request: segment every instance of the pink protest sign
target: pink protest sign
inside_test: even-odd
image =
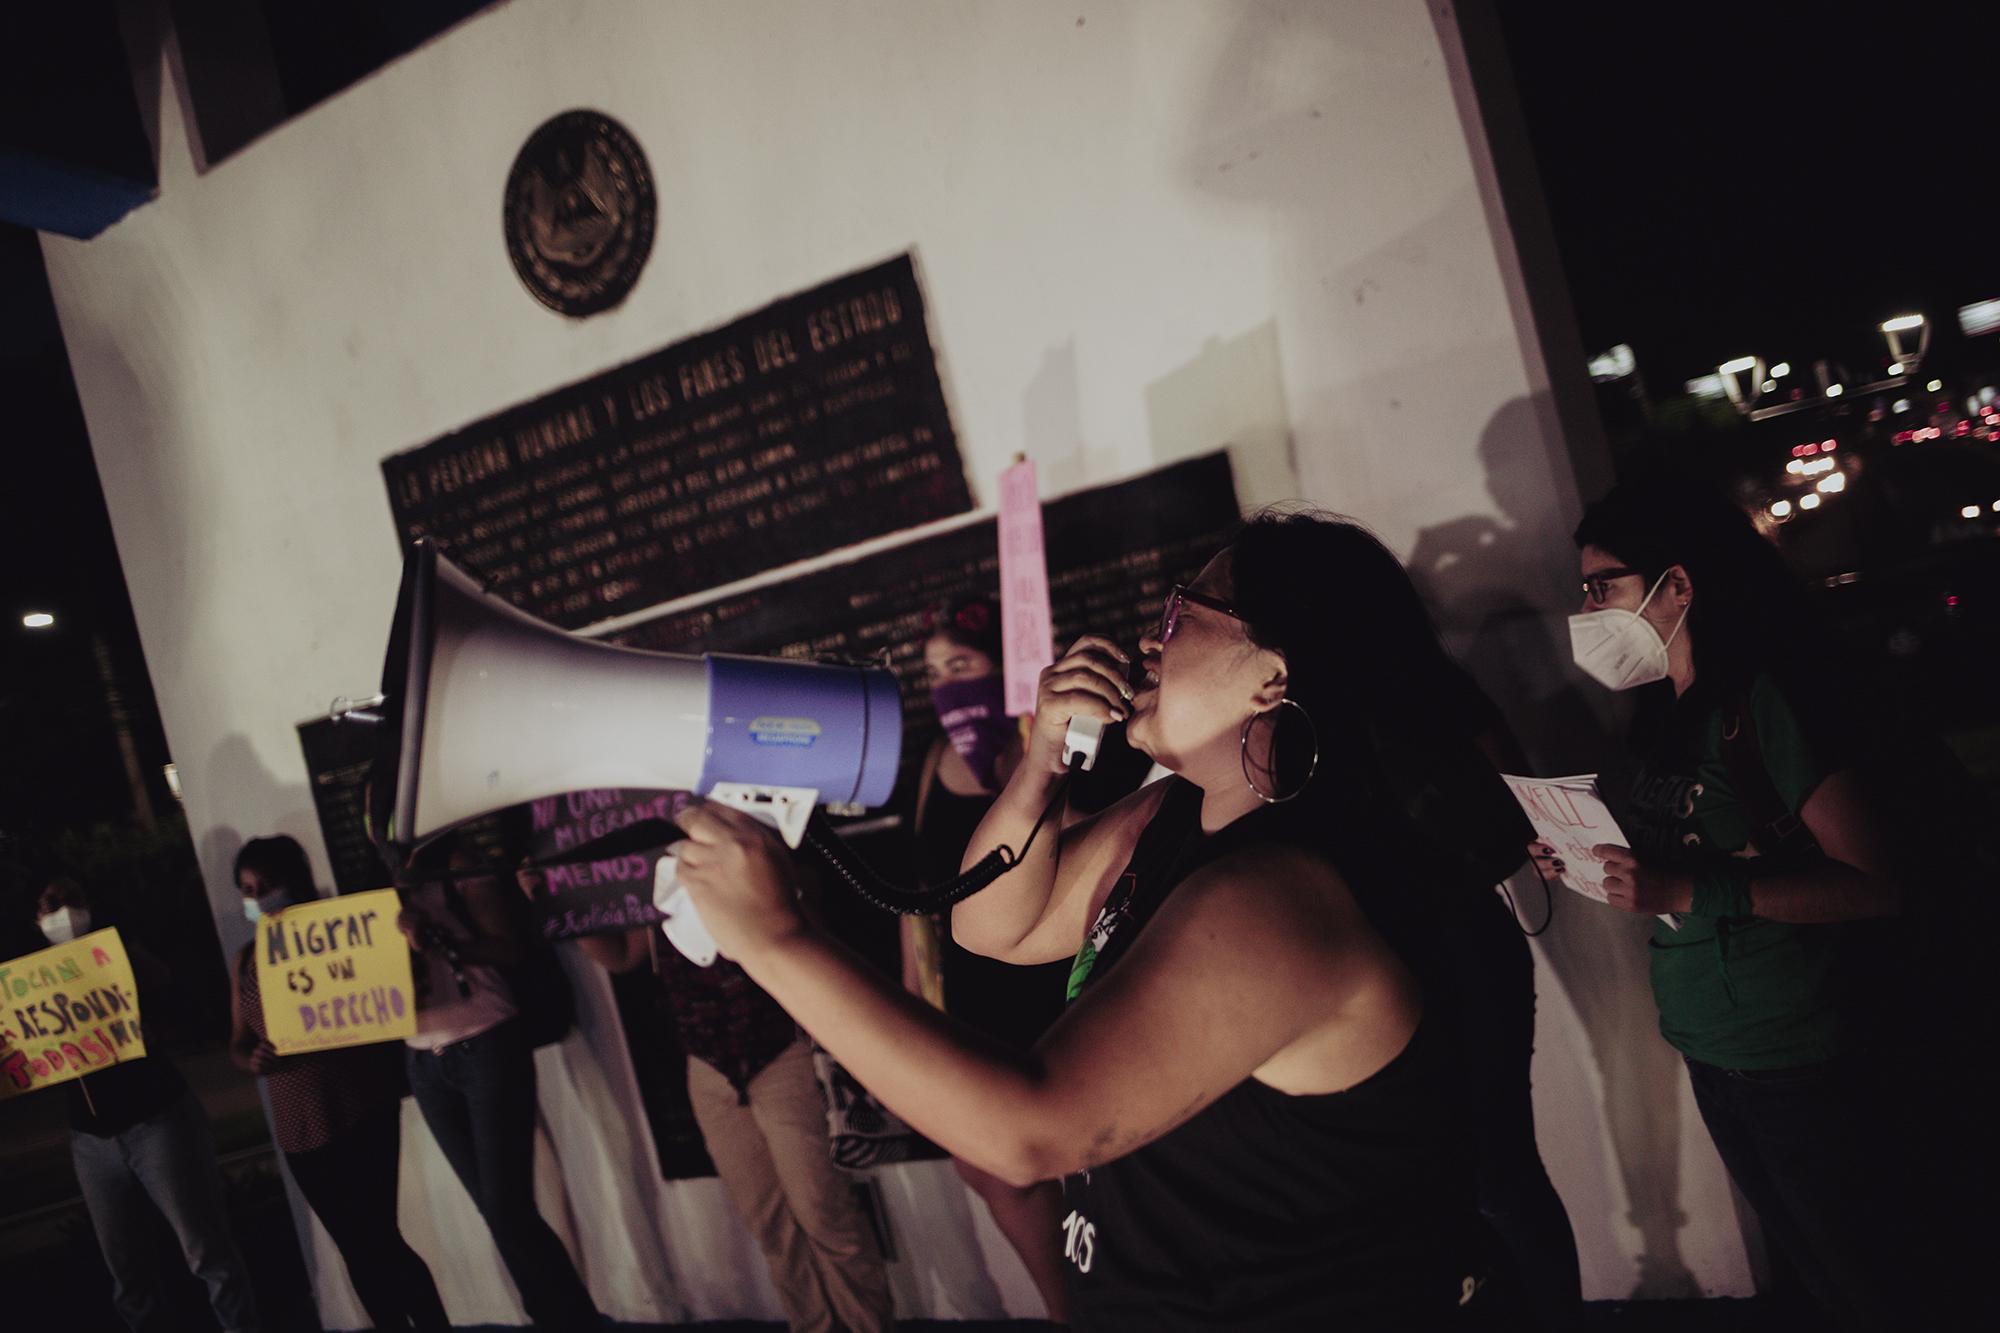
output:
[[[999,478],[998,540],[1006,712],[1013,717],[1034,711],[1040,671],[1053,661],[1052,623],[1041,511],[1034,464],[1026,459],[1005,470]]]

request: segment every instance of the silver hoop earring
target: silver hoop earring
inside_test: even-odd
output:
[[[1248,754],[1248,741],[1252,725],[1261,717],[1273,717],[1275,726],[1276,708],[1263,713],[1252,713],[1245,720],[1240,730],[1239,745],[1240,763],[1246,783],[1257,797],[1267,805],[1288,802],[1301,794],[1315,773],[1320,755],[1316,727],[1305,707],[1289,697],[1279,700],[1279,707],[1288,705],[1296,709],[1308,728],[1312,738],[1312,753],[1307,772],[1295,791],[1281,795],[1269,794],[1258,786]],[[1259,764],[1267,778],[1275,779],[1275,771],[1267,764]]]

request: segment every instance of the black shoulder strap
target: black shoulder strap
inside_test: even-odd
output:
[[[1734,794],[1752,831],[1751,841],[1762,856],[1796,860],[1817,856],[1821,851],[1810,830],[1784,802],[1769,773],[1747,694],[1737,696],[1724,713],[1720,753]]]

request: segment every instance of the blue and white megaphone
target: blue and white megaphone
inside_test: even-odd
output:
[[[692,791],[763,818],[796,848],[817,803],[880,806],[891,797],[900,758],[903,718],[896,678],[889,669],[722,655],[688,656],[626,649],[571,634],[512,607],[420,539],[408,554],[378,697],[336,701],[333,713],[380,726],[366,804],[371,833],[399,879],[420,847],[472,818],[546,797],[601,787]],[[663,857],[655,888],[669,938],[691,959],[706,966],[716,947],[673,875],[673,857]]]

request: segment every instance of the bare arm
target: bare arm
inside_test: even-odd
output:
[[[1903,911],[1906,889],[1895,877],[1892,845],[1865,796],[1865,786],[1851,769],[1825,778],[1805,802],[1799,816],[1824,852],[1824,859],[1791,869],[1757,874],[1750,881],[1750,913],[1768,921],[1798,924],[1830,923],[1897,915]],[[1695,878],[1687,870],[1650,867],[1638,863],[1629,849],[1603,845],[1592,849],[1604,858],[1608,899],[1614,906],[1641,913],[1691,911]]]
[[[1813,865],[1753,879],[1751,890],[1754,915],[1767,920],[1792,923],[1824,923],[1897,915],[1904,910],[1904,889],[1894,876],[1893,853],[1872,805],[1865,798],[1865,786],[1851,769],[1824,778],[1804,804],[1799,815],[1826,856]]]
[[[576,942],[584,955],[613,974],[632,972],[651,960],[647,928],[639,928],[622,932],[591,934],[578,937]]]
[[[683,876],[722,946],[866,1086],[922,1132],[963,1159],[1017,1185],[1052,1178],[1122,1155],[1172,1129],[1245,1078],[1265,1069],[1291,1091],[1332,1091],[1380,1067],[1349,1071],[1327,1054],[1326,1035],[1355,989],[1388,975],[1343,886],[1328,868],[1301,857],[1282,868],[1217,864],[1184,883],[1127,956],[1026,1055],[1003,1051],[915,1000],[797,917],[779,850],[755,845],[761,829],[720,836],[689,831],[715,849],[683,864]],[[1413,991],[1407,1027],[1392,1035],[1397,1050],[1416,1023]]]
[[[1003,961],[1022,964],[1054,961],[1074,950],[1087,924],[1086,914],[1093,887],[1078,851],[1095,821],[1084,821],[1068,829],[1044,827],[1024,857],[991,886],[954,907],[951,919],[952,935],[963,948]],[[1041,672],[1036,714],[1024,757],[967,846],[961,866],[968,869],[1001,845],[1019,854],[1046,808],[1063,773],[1062,744],[1071,717],[1093,717],[1108,724],[1123,720],[1129,709],[1123,671],[1128,656],[1107,638],[1086,634],[1064,657]]]

